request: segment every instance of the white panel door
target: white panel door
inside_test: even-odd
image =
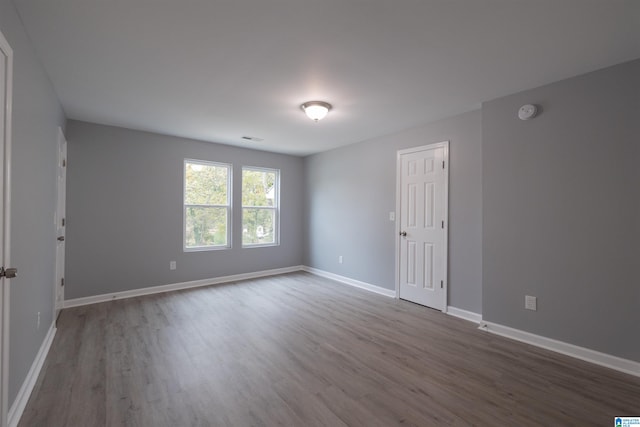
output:
[[[58,313],[62,308],[64,300],[64,283],[65,261],[65,240],[66,220],[65,216],[66,208],[66,171],[67,161],[66,157],[67,151],[67,143],[61,128],[58,129],[58,153],[57,176],[57,204],[55,217],[57,238],[56,243],[56,269],[55,292],[55,317],[57,318]]]
[[[12,51],[4,37],[0,32],[0,189],[2,196],[0,200],[0,261],[2,265],[0,280],[0,427],[6,427],[7,423],[8,403],[8,357],[9,335],[9,302],[10,298],[9,283],[5,277],[5,267],[9,266],[9,248],[10,176],[10,168],[11,106],[12,80]],[[6,273],[7,279],[12,274]]]
[[[400,151],[398,163],[399,201],[399,259],[398,263],[399,285],[399,297],[413,302],[444,311],[446,307],[447,237],[447,193],[448,167],[447,163],[448,143],[441,143],[430,146]]]

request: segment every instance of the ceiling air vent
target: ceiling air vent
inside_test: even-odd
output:
[[[262,138],[247,136],[242,136],[242,139],[255,142],[261,142],[265,140]]]

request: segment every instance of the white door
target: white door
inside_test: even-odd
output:
[[[4,36],[0,32],[0,189],[2,193],[0,211],[0,260],[2,267],[0,271],[0,426],[6,427],[7,423],[8,401],[8,356],[9,334],[9,302],[10,298],[8,278],[13,275],[12,269],[5,270],[10,261],[9,243],[10,239],[9,233],[10,193],[10,157],[12,78],[12,67],[13,53]]]
[[[65,257],[65,239],[66,219],[65,215],[66,197],[66,190],[67,142],[60,127],[58,130],[58,153],[57,176],[57,205],[55,218],[56,224],[56,264],[55,297],[55,318],[57,318],[58,312],[63,308],[64,296],[64,279]]]
[[[447,255],[448,141],[398,152],[398,207],[399,214],[398,233],[398,290],[400,298],[446,312],[447,300]]]

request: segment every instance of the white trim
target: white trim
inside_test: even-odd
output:
[[[396,198],[395,221],[395,232],[394,236],[395,240],[395,294],[398,299],[400,295],[400,251],[401,249],[400,244],[401,222],[402,221],[401,214],[401,178],[400,174],[401,166],[401,159],[400,152],[397,152],[396,157]]]
[[[3,160],[4,178],[3,189],[3,201],[0,209],[3,209],[4,224],[0,224],[3,229],[3,257],[0,261],[4,267],[10,267],[10,244],[11,238],[10,234],[11,200],[11,173],[12,117],[13,69],[13,50],[4,36],[0,31],[0,50],[6,57],[5,69],[6,69],[5,81],[0,83],[5,85],[5,104],[2,108],[2,114],[0,120],[4,120],[4,156]],[[0,288],[1,293],[0,302],[2,306],[0,324],[0,418],[0,426],[6,426],[8,410],[8,392],[10,329],[10,287],[4,278],[4,283]]]
[[[388,289],[375,285],[342,276],[322,270],[306,266],[302,266],[302,270],[309,273],[336,281],[344,284],[362,289],[388,297],[395,298],[396,296],[396,291]]]
[[[444,210],[443,214],[445,223],[445,233],[443,253],[443,291],[442,312],[447,313],[448,307],[448,252],[449,230],[449,217],[448,213],[449,195],[449,179],[450,175],[449,170],[449,140],[406,149],[398,150],[396,157],[396,211],[395,216],[396,220],[395,245],[396,249],[395,258],[395,294],[398,299],[400,296],[400,240],[399,236],[401,223],[401,178],[400,174],[401,168],[401,156],[407,154],[416,152],[443,148],[443,159],[445,163],[444,196]]]
[[[436,144],[431,144],[434,148],[443,147],[443,157],[445,174],[444,181],[444,214],[443,212],[445,234],[443,246],[443,285],[444,289],[443,296],[443,312],[448,313],[448,276],[449,266],[448,262],[449,230],[449,181],[450,177],[449,166],[450,162],[449,151],[449,141],[444,141]]]
[[[187,289],[244,280],[283,274],[299,271],[303,269],[302,265],[282,268],[220,277],[156,286],[148,287],[113,293],[72,299],[64,301],[64,308],[74,307],[104,302],[119,299],[123,299],[184,289]]]
[[[479,324],[482,320],[482,315],[477,313],[465,310],[452,306],[448,306],[446,313],[452,316],[456,317],[473,322]]]
[[[501,325],[485,321],[481,321],[479,329],[495,334],[559,353],[602,366],[635,376],[640,377],[640,363],[633,361],[560,341]]]
[[[276,247],[281,245],[278,243],[267,243],[265,244],[260,244],[246,245],[241,248],[246,249],[250,249],[263,248]]]
[[[13,427],[17,426],[30,397],[51,346],[57,330],[55,326],[55,322],[52,322],[48,332],[22,385],[15,400],[10,409],[8,415],[8,426]]]
[[[66,178],[67,156],[67,143],[66,138],[61,127],[58,125],[57,148],[56,185],[56,208],[54,226],[56,236],[66,236],[66,225],[62,225],[62,220],[66,221]],[[64,261],[66,253],[66,245],[63,241],[59,242],[57,238],[54,242],[55,259],[56,263],[54,282],[53,321],[55,321],[59,312],[62,308],[62,303],[64,300],[64,288],[60,282],[64,277]],[[60,173],[64,178],[64,188],[60,191],[59,181],[61,177]],[[59,216],[58,209],[62,198],[62,216]],[[60,244],[64,245],[62,255],[59,254],[58,247]]]

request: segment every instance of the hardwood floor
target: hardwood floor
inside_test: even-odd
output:
[[[512,426],[610,426],[617,415],[640,415],[640,378],[634,377],[483,332],[474,324],[404,301],[383,297],[304,273],[286,275],[66,309],[62,312],[55,340],[19,425],[55,427],[128,426],[170,427],[195,426],[437,426],[441,425]]]

